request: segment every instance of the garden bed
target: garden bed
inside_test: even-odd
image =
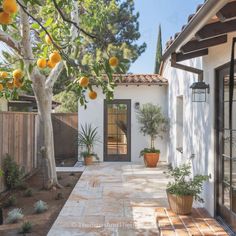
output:
[[[27,190],[14,190],[7,194],[1,201],[1,203],[6,202],[10,195],[14,195],[17,203],[13,206],[3,209],[4,223],[3,225],[0,225],[0,235],[5,235],[10,236],[17,235],[20,229],[23,222],[30,221],[32,224],[32,232],[26,235],[39,236],[46,236],[53,223],[56,219],[61,209],[68,198],[73,188],[77,182],[81,175],[81,173],[58,173],[59,181],[60,184],[65,187],[61,189],[53,189],[48,191],[46,190],[42,190],[42,179],[38,173],[26,181],[27,187],[28,188],[32,189],[32,196],[25,196]],[[7,213],[14,208],[21,208],[24,215],[24,218],[17,223],[13,224],[6,224]],[[34,204],[40,200],[46,202],[48,206],[48,210],[46,212],[39,214],[34,213]]]

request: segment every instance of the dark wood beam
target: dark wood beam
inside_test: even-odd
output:
[[[202,29],[197,32],[195,36],[196,36],[196,38],[201,40],[214,37],[231,32],[236,31],[236,19],[229,21],[223,22],[217,22],[205,25]]]
[[[236,16],[236,1],[232,1],[234,2],[230,2],[227,4],[216,14],[218,18],[219,18],[221,22],[224,22],[228,20],[228,19],[235,18]]]
[[[220,36],[204,40],[201,41],[195,40],[190,41],[180,48],[183,53],[188,53],[190,52],[197,51],[214,46],[228,42],[227,41],[227,35],[223,35],[221,36]]]
[[[204,49],[202,50],[190,53],[185,54],[181,53],[177,53],[176,56],[176,62],[178,62],[194,58],[202,56],[208,55],[208,49]]]

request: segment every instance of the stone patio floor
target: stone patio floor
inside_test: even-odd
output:
[[[129,236],[138,235],[142,236],[149,235],[207,235],[227,235],[225,232],[214,219],[210,218],[208,214],[202,209],[198,209],[194,210],[192,216],[180,217],[168,210],[168,205],[165,191],[168,180],[163,173],[168,167],[163,163],[159,163],[157,168],[146,168],[142,165],[130,163],[102,163],[95,164],[86,168],[48,234],[48,236],[68,236],[72,235],[81,236],[81,235],[92,236],[100,235],[105,236]]]

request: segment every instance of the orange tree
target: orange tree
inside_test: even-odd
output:
[[[23,90],[27,90],[31,85],[37,102],[39,120],[43,139],[44,155],[46,159],[47,179],[46,187],[59,186],[56,173],[53,136],[53,132],[51,118],[53,90],[54,83],[60,78],[60,73],[65,69],[68,77],[72,79],[68,86],[68,90],[74,90],[79,96],[81,105],[87,105],[87,97],[92,100],[97,98],[96,86],[100,86],[107,99],[112,99],[115,85],[112,76],[113,72],[122,73],[125,67],[125,62],[113,55],[109,55],[93,65],[89,65],[91,69],[88,74],[80,68],[76,57],[78,48],[84,41],[89,40],[99,41],[102,46],[103,40],[92,32],[88,32],[81,28],[79,24],[79,8],[78,1],[72,0],[0,0],[0,41],[3,46],[7,46],[10,50],[3,53],[7,59],[0,62],[0,96],[9,99],[17,96]]]

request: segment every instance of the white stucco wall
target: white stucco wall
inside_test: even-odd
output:
[[[135,109],[134,105],[137,101],[141,105],[147,103],[159,104],[162,108],[163,113],[167,116],[167,86],[138,86],[130,85],[128,86],[119,86],[115,88],[114,99],[131,99],[131,162],[142,162],[142,158],[139,158],[139,154],[140,150],[146,147],[150,147],[150,141],[148,137],[144,137],[139,131],[139,125],[137,122]],[[102,94],[100,89],[97,89],[98,96],[96,100],[93,101],[89,100],[88,107],[86,110],[82,107],[79,107],[79,126],[86,123],[90,123],[98,127],[98,131],[101,142],[100,144],[95,146],[95,151],[99,156],[101,161],[103,161],[103,143],[104,109],[104,95]],[[165,161],[167,156],[167,143],[166,139],[156,139],[155,147],[161,150],[161,161]]]
[[[191,92],[190,85],[195,81],[197,81],[197,76],[194,74],[170,67],[170,62],[166,62],[163,75],[169,81],[168,96],[169,103],[168,108],[168,114],[170,121],[170,140],[168,144],[168,161],[175,166],[190,159],[191,155],[195,154],[195,158],[192,160],[193,168],[193,174],[210,174],[212,177],[210,181],[204,187],[203,196],[205,200],[205,206],[213,217],[214,213],[214,165],[216,157],[215,154],[215,137],[214,130],[215,120],[214,113],[215,115],[214,103],[215,95],[214,91],[215,87],[215,69],[220,66],[230,61],[232,38],[236,36],[236,32],[228,35],[228,43],[213,47],[209,49],[209,54],[204,57],[185,61],[180,63],[204,70],[204,81],[210,84],[210,93],[206,103],[192,103],[191,98]],[[183,154],[182,154],[176,150],[176,141],[179,137],[176,136],[176,105],[177,97],[183,95],[184,118],[183,123]]]

